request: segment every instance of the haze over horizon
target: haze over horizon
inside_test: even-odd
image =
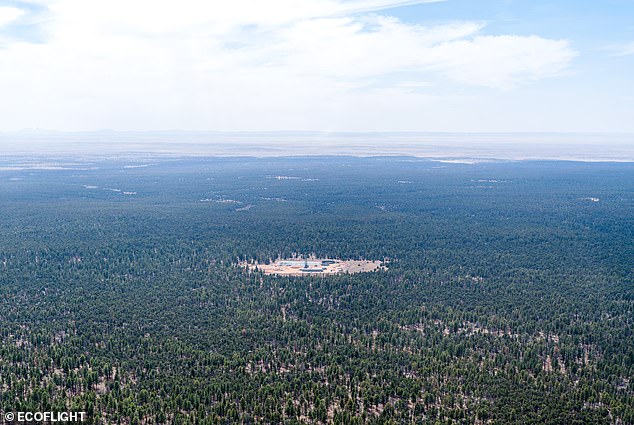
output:
[[[313,132],[309,131],[225,132],[184,131],[124,132],[108,130],[89,132],[57,132],[41,130],[26,130],[18,132],[0,132],[0,149],[7,158],[19,156],[96,156],[121,155],[141,157],[150,156],[238,156],[265,157],[304,156],[407,156],[433,159],[508,160],[561,160],[634,162],[634,135],[627,133],[484,133],[382,132]]]
[[[634,5],[624,0],[605,3],[564,1],[454,0],[275,0],[265,3],[242,0],[232,2],[117,0],[104,3],[93,0],[11,0],[0,3],[0,117],[0,133],[36,127],[70,132],[110,128],[120,131],[158,131],[178,128],[187,131],[245,131],[304,130],[322,132],[514,132],[634,133],[634,27],[631,23]]]

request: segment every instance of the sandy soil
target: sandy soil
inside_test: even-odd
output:
[[[268,275],[304,276],[307,275],[330,275],[348,273],[354,273],[371,272],[387,268],[381,261],[357,260],[308,259],[310,260],[288,259],[282,259],[270,264],[247,263],[241,264],[252,270],[258,270],[263,272]],[[327,263],[322,264],[322,261],[327,261]]]

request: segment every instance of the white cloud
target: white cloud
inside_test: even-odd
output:
[[[0,28],[15,21],[21,17],[25,13],[21,9],[13,7],[8,7],[2,6],[4,7],[0,7]]]
[[[468,40],[463,40],[445,43],[438,46],[432,66],[446,70],[448,76],[457,81],[469,84],[503,88],[510,88],[525,81],[535,80],[557,75],[567,67],[576,54],[570,47],[567,41],[559,40],[550,40],[535,36],[526,37],[514,36],[478,36]]]
[[[453,85],[480,86],[506,89],[558,74],[568,66],[575,54],[567,41],[531,36],[482,35],[484,22],[459,22],[434,26],[407,24],[380,11],[399,5],[429,1],[367,0],[235,0],[228,2],[201,0],[168,1],[164,0],[50,0],[39,2],[49,7],[45,43],[35,44],[15,41],[0,49],[0,91],[9,102],[0,103],[0,114],[16,127],[155,129],[159,128],[238,129],[323,128],[333,122],[344,127],[346,115],[388,110],[393,102],[412,109],[396,108],[404,115],[395,121],[411,119],[421,109],[433,104],[435,97],[423,93],[425,86]],[[387,81],[398,73],[408,73],[404,81]],[[362,114],[350,122],[363,122]]]
[[[418,71],[422,73],[434,71],[452,80],[469,85],[499,88],[510,88],[525,81],[534,80],[556,75],[566,68],[575,55],[567,41],[547,39],[535,36],[478,36],[478,32],[485,26],[481,23],[468,22],[429,27],[404,24],[396,19],[382,16],[373,16],[361,19],[349,18],[313,20],[298,24],[284,32],[286,43],[281,45],[280,57],[288,58],[285,65],[307,74],[348,78],[363,77],[374,77],[402,70]]]

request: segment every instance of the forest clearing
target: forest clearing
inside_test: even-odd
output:
[[[256,271],[262,271],[268,275],[300,276],[311,275],[334,275],[336,274],[373,272],[387,269],[382,261],[374,260],[347,260],[321,259],[313,258],[304,260],[296,258],[290,259],[281,259],[269,264],[251,263],[243,263],[249,270]]]

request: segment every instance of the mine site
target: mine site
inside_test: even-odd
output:
[[[354,260],[322,259],[316,258],[304,259],[293,258],[289,259],[280,259],[268,264],[255,262],[249,263],[242,263],[242,265],[253,271],[261,271],[267,275],[297,276],[314,275],[326,275],[349,274],[371,272],[387,269],[384,261],[372,260]]]

